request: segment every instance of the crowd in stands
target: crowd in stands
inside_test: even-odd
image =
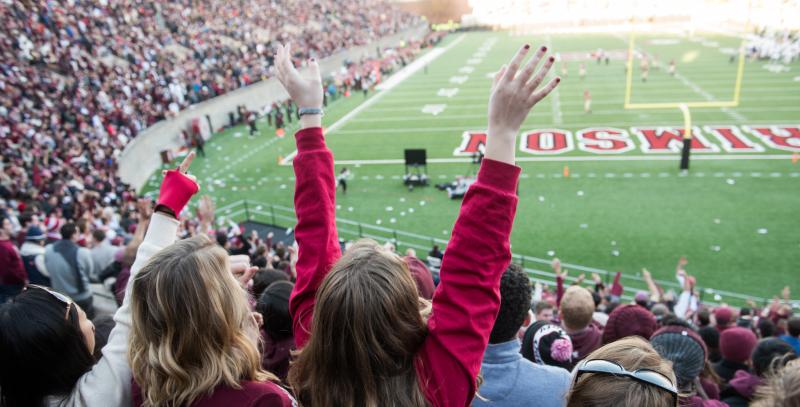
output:
[[[515,166],[515,138],[530,110],[556,87],[561,79],[544,80],[555,59],[546,57],[546,47],[532,50],[526,45],[495,77],[490,100],[486,152],[474,184],[467,191],[448,246],[442,252],[436,246],[429,256],[438,259],[436,276],[411,250],[403,257],[372,241],[358,241],[342,251],[335,224],[336,186],[332,153],[326,147],[319,111],[325,102],[322,77],[300,77],[286,48],[278,45],[273,56],[277,75],[297,107],[313,109],[298,117],[295,205],[298,221],[291,246],[234,225],[216,223],[213,204],[206,196],[199,201],[195,217],[180,216],[200,187],[189,171],[194,152],[177,169],[166,172],[155,204],[108,180],[85,179],[85,184],[47,182],[47,195],[35,188],[27,200],[4,201],[0,215],[0,407],[57,405],[82,406],[377,406],[528,406],[790,406],[798,404],[800,318],[791,315],[788,289],[766,309],[703,306],[683,257],[675,270],[681,293],[667,292],[644,272],[649,289],[624,302],[620,273],[609,288],[595,275],[587,289],[581,276],[567,287],[568,275],[556,258],[552,264],[557,276],[555,288],[533,285],[520,267],[511,263],[510,236],[516,210],[520,168]],[[113,319],[94,322],[90,284],[113,277],[120,306]],[[123,18],[167,21],[169,5],[151,15],[133,6]],[[32,143],[9,161],[22,163],[37,144]],[[66,152],[73,162],[87,153],[73,155],[82,145],[78,139]],[[97,162],[85,161],[83,177],[97,174]],[[121,44],[115,50],[147,49],[146,43]],[[191,32],[194,7],[179,22]],[[82,26],[97,25],[92,7]],[[9,192],[21,183],[15,178],[3,184]],[[196,12],[227,14],[223,6]],[[231,35],[222,18],[216,29]],[[307,64],[312,73],[320,69],[313,60]],[[68,174],[77,171],[70,165],[60,166]],[[89,34],[76,37],[92,45]],[[89,132],[99,129],[79,120]]]

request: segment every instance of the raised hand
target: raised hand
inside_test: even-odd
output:
[[[259,268],[250,265],[250,260],[248,255],[235,255],[233,256],[229,256],[229,263],[230,271],[242,287],[246,288],[248,284]]]
[[[513,164],[515,155],[515,144],[516,136],[522,124],[532,108],[555,88],[560,81],[559,77],[554,78],[544,86],[540,87],[544,80],[554,61],[554,57],[549,57],[539,71],[534,75],[538,64],[544,56],[547,48],[542,45],[524,68],[520,70],[523,61],[529,50],[530,46],[526,44],[514,57],[508,65],[501,68],[495,76],[489,103],[489,123],[485,157],[495,160]]]
[[[275,65],[277,72],[277,77],[299,109],[321,109],[323,102],[323,93],[320,73],[317,61],[313,58],[309,60],[308,69],[302,74],[295,68],[291,60],[290,47],[290,43],[284,46],[280,44],[276,46],[276,54]],[[322,124],[320,115],[305,115],[301,117],[301,127],[318,127]]]
[[[199,187],[194,176],[188,174],[188,169],[195,156],[195,152],[190,152],[185,158],[176,170],[162,171],[164,177],[161,185],[156,209],[171,215],[177,218],[192,196],[199,191]]]

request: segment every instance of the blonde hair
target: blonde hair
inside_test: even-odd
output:
[[[579,330],[588,326],[592,320],[593,315],[595,308],[592,296],[588,289],[575,285],[569,287],[565,292],[560,304],[560,311],[564,325],[568,330]]]
[[[396,255],[370,240],[361,240],[348,249],[323,280],[317,293],[310,338],[290,369],[288,380],[294,389],[301,404],[314,407],[379,406],[427,406],[416,372],[416,354],[427,336],[427,328],[423,313],[430,313],[430,304],[419,299],[415,283],[405,263]]]
[[[763,385],[756,390],[756,399],[750,406],[757,407],[800,407],[800,359],[796,359],[789,362],[785,367],[772,377]]]
[[[567,407],[585,406],[598,407],[629,406],[634,407],[642,406],[655,407],[675,407],[673,395],[655,386],[639,382],[628,378],[605,374],[584,373],[573,385],[567,397]],[[671,362],[661,357],[649,343],[638,337],[627,337],[604,346],[588,355],[585,360],[594,360],[598,359],[616,362],[629,371],[634,371],[638,369],[649,369],[663,374],[675,385],[676,379]]]
[[[204,396],[210,395],[220,385],[238,389],[242,380],[264,381],[277,379],[261,369],[260,355],[257,349],[258,331],[248,307],[246,292],[242,289],[229,270],[227,253],[204,235],[177,242],[153,256],[133,280],[131,301],[132,319],[129,352],[129,360],[134,378],[142,390],[142,398],[145,406],[185,406]]]

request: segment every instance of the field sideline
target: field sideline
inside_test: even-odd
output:
[[[328,142],[335,155],[338,170],[345,165],[353,174],[347,195],[338,194],[339,215],[348,219],[446,239],[461,204],[432,187],[409,191],[401,184],[403,148],[427,148],[429,162],[428,171],[434,184],[476,171],[468,157],[457,156],[473,137],[464,133],[485,131],[490,76],[525,42],[546,45],[567,62],[567,72],[556,92],[538,105],[523,126],[518,155],[523,172],[519,190],[520,199],[511,248],[516,253],[540,257],[559,257],[566,262],[634,274],[646,266],[656,278],[671,279],[678,256],[687,255],[690,273],[697,274],[701,285],[771,298],[785,285],[800,282],[800,163],[792,164],[792,151],[800,151],[800,134],[781,148],[753,129],[762,128],[784,136],[791,133],[777,128],[800,127],[800,62],[787,65],[747,61],[739,107],[692,109],[693,126],[711,150],[695,154],[690,174],[683,176],[677,171],[678,157],[668,142],[665,151],[648,151],[648,140],[662,140],[663,131],[683,127],[679,109],[624,110],[626,37],[602,34],[521,37],[499,32],[451,34],[440,48],[453,44],[427,65],[390,89],[364,99],[360,92],[331,104],[323,121],[328,128],[364,103],[369,103],[328,132]],[[657,55],[660,69],[651,69],[647,82],[640,81],[638,64],[634,67],[632,103],[725,101],[732,99],[737,64],[729,62],[729,52],[738,48],[740,39],[715,35],[698,35],[693,38],[665,34],[636,36],[636,49]],[[194,170],[205,192],[215,198],[218,206],[243,199],[292,206],[293,179],[291,167],[278,163],[294,151],[292,137],[279,138],[261,121],[261,135],[250,139],[242,126],[218,134],[206,145],[207,158],[197,158]],[[598,146],[607,147],[609,142],[586,139],[586,129],[621,129],[619,137],[628,149],[620,154],[597,153]],[[714,129],[731,129],[744,148],[741,152],[728,151]],[[611,55],[608,65],[591,60],[587,55],[600,47]],[[583,112],[583,90],[592,92],[592,114]],[[675,58],[678,74],[670,77],[665,66]],[[144,190],[153,191],[159,183],[156,173]],[[586,78],[579,78],[578,65],[586,64]],[[561,64],[557,62],[553,72],[560,75]]]

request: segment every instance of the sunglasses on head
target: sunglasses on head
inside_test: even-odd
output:
[[[68,318],[70,312],[72,307],[73,302],[71,298],[61,293],[55,291],[47,287],[42,286],[33,284],[28,284],[25,289],[27,290],[31,288],[42,290],[46,292],[55,298],[59,301],[66,305],[65,318]]]
[[[669,393],[673,396],[675,406],[678,406],[678,391],[670,379],[661,373],[650,369],[639,369],[632,372],[627,370],[617,363],[612,361],[597,359],[593,360],[586,360],[578,364],[577,368],[577,372],[572,386],[576,384],[580,376],[585,373],[603,374],[629,378],[642,383],[656,387]]]

